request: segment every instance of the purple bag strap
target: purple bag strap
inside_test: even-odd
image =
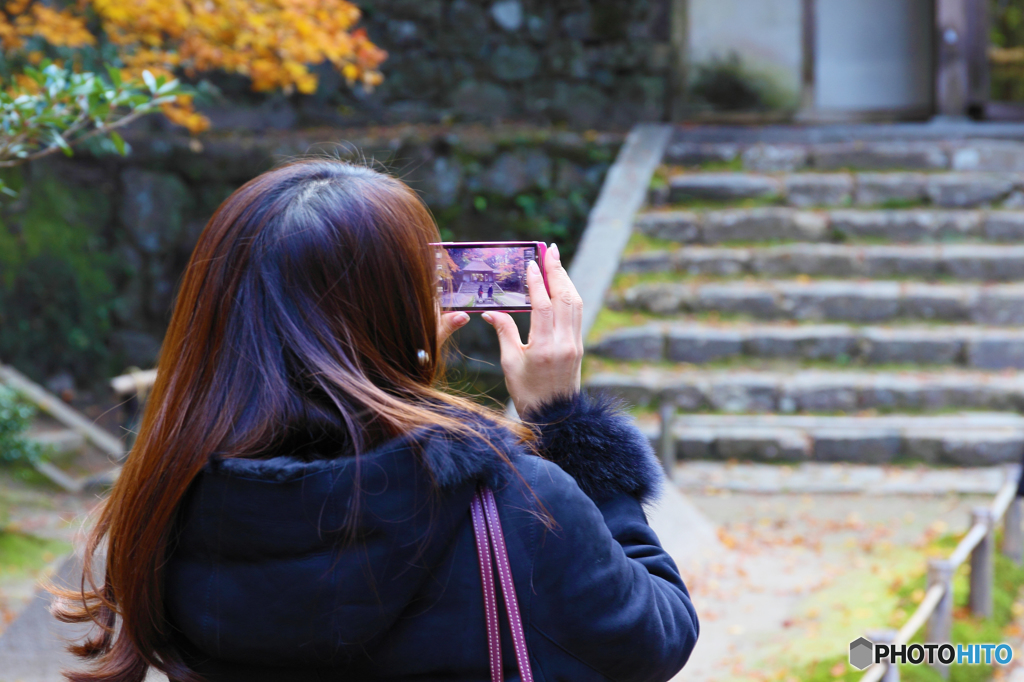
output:
[[[492,682],[503,682],[501,661],[500,628],[494,587],[495,583],[491,556],[492,552],[497,566],[499,581],[509,621],[521,682],[533,682],[523,625],[519,609],[507,550],[493,493],[489,488],[481,487],[472,500],[471,511],[483,586],[491,676]]]
[[[486,524],[483,501],[478,490],[473,499],[471,505],[471,513],[482,581],[491,676],[492,682],[501,682],[502,673],[499,618],[497,608],[491,551]]]

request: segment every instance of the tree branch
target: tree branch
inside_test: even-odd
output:
[[[74,132],[73,127],[77,125],[78,121],[61,136],[72,147],[88,139],[108,132],[124,126],[152,112],[152,110],[141,111],[137,109],[110,124],[104,124],[103,128],[98,127],[91,130],[87,133],[71,140],[68,135]],[[61,150],[59,145],[55,144],[21,158],[0,160],[0,168],[7,168],[16,167],[51,155]],[[88,116],[83,114],[87,121]]]

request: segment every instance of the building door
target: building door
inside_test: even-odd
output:
[[[831,115],[841,118],[876,115],[912,118],[930,116],[933,110],[933,62],[934,0],[817,0],[814,4],[814,116],[827,118]]]

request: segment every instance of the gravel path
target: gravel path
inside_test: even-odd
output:
[[[740,493],[724,491],[689,493],[691,504],[715,524],[724,550],[712,557],[678,559],[701,619],[701,638],[689,664],[676,680],[710,682],[729,680],[767,680],[782,672],[791,672],[810,660],[843,655],[849,642],[872,628],[887,627],[893,604],[890,585],[924,570],[926,560],[921,551],[926,540],[945,531],[967,529],[970,507],[990,503],[990,496],[939,495],[779,494]]]

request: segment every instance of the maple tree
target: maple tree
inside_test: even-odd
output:
[[[73,144],[94,137],[124,154],[128,148],[115,130],[158,108],[173,122],[197,133],[208,127],[208,120],[193,108],[192,92],[174,76],[191,79],[212,71],[246,76],[256,92],[312,93],[318,85],[313,66],[330,62],[351,84],[371,88],[382,80],[378,67],[387,56],[356,26],[361,11],[348,0],[79,0],[62,5],[38,0],[10,0],[0,5],[0,68],[5,82],[0,91],[0,167],[14,166],[59,151],[70,154]],[[0,191],[10,191],[0,181]]]
[[[378,68],[387,55],[370,41],[363,29],[356,28],[361,10],[348,0],[82,0],[58,9],[37,0],[8,0],[0,14],[0,45],[7,59],[24,55],[30,62],[39,60],[49,48],[114,48],[124,80],[141,77],[144,71],[170,79],[176,74],[190,78],[215,70],[247,77],[255,91],[315,92],[318,80],[311,67],[326,62],[334,66],[350,84],[372,88],[383,80]],[[192,109],[190,96],[183,93],[161,107],[169,119],[194,131],[203,130],[209,123]],[[16,84],[25,85],[24,79],[18,79]]]

